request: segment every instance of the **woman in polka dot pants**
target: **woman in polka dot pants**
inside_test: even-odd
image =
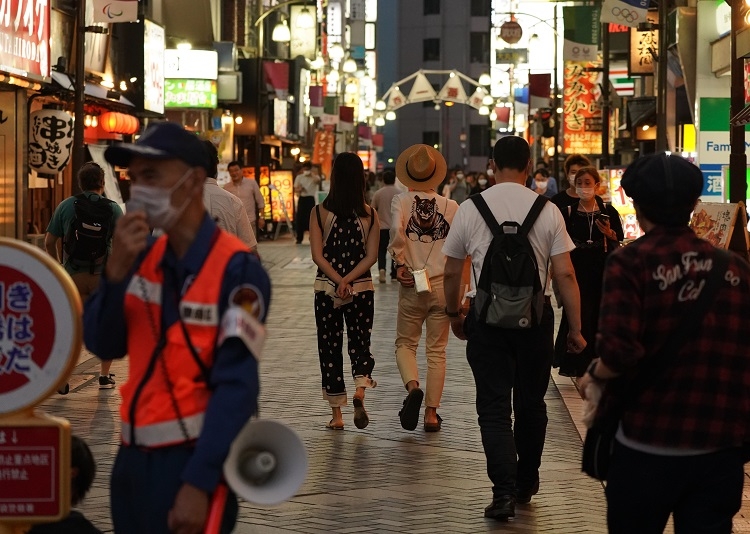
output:
[[[364,202],[365,175],[361,160],[355,153],[342,153],[337,156],[332,169],[330,191],[325,201],[313,210],[310,220],[310,237],[312,257],[318,268],[315,284],[315,312],[318,335],[318,348],[321,370],[323,397],[332,409],[332,418],[326,426],[337,431],[345,427],[340,407],[348,405],[343,365],[343,332],[346,324],[349,354],[356,391],[353,397],[354,423],[357,428],[365,428],[370,422],[364,406],[365,389],[377,385],[372,376],[374,361],[370,349],[370,343],[374,311],[373,286],[369,270],[377,260],[379,229],[377,213]]]

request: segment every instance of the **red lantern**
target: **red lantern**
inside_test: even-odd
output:
[[[108,112],[101,115],[99,119],[99,123],[104,131],[110,133],[118,133],[119,129],[119,113],[113,112]]]

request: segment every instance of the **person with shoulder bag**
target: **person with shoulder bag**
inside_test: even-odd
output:
[[[621,185],[633,202],[644,236],[608,256],[596,345],[598,360],[594,360],[579,383],[581,395],[591,407],[590,428],[585,440],[582,467],[587,474],[606,481],[607,521],[610,533],[662,532],[672,514],[676,534],[691,532],[731,533],[733,517],[741,508],[744,479],[745,444],[750,440],[750,357],[746,347],[750,321],[745,310],[750,294],[750,266],[736,254],[718,249],[695,234],[687,224],[703,189],[703,175],[697,167],[678,155],[663,153],[640,158],[624,172]]]

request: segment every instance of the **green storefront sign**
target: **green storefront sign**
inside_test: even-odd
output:
[[[217,106],[217,82],[213,80],[171,79],[165,79],[165,108],[200,108],[215,109]]]

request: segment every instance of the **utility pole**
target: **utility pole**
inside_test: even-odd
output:
[[[667,87],[668,47],[668,14],[669,0],[663,0],[659,2],[658,11],[659,20],[657,25],[658,29],[658,47],[656,60],[657,64],[656,110],[657,122],[656,152],[668,151],[667,122]]]
[[[609,75],[610,67],[610,46],[609,23],[601,23],[603,63],[602,61],[602,104],[601,111],[602,115],[601,148],[601,166],[604,168],[610,165],[609,149],[610,139],[610,85]]]
[[[84,113],[85,91],[85,39],[86,31],[85,22],[86,0],[78,0],[76,31],[76,65],[74,85],[74,132],[72,168],[74,177],[84,162]]]
[[[730,118],[736,117],[742,110],[745,104],[744,83],[744,63],[743,58],[737,58],[737,34],[745,28],[743,2],[733,0],[731,4],[731,61]],[[746,179],[747,159],[745,151],[745,124],[730,124],[730,148],[729,171],[730,178],[729,191],[729,201],[733,203],[740,202],[746,202],[747,194],[747,184]]]

